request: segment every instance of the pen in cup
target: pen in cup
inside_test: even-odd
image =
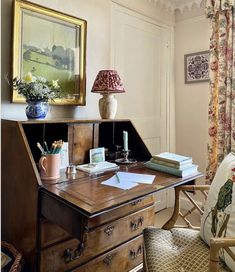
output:
[[[37,146],[40,150],[42,154],[45,154],[45,152],[43,148],[40,143],[37,143]]]
[[[59,154],[63,145],[63,141],[61,140],[57,141],[54,141],[52,144],[50,149],[49,149],[46,141],[45,140],[43,146],[39,143],[37,143],[37,147],[40,149],[41,153],[45,155],[48,154]]]

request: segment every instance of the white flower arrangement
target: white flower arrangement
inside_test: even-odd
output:
[[[44,101],[42,102],[54,101],[55,98],[61,98],[62,96],[62,91],[59,85],[58,80],[52,80],[50,83],[46,78],[39,76],[33,76],[31,72],[28,72],[22,79],[15,77],[12,82],[13,88],[17,90],[17,92],[25,97],[26,101]]]

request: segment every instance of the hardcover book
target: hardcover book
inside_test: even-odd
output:
[[[171,162],[165,161],[158,159],[152,158],[149,160],[153,163],[154,163],[167,166],[182,170],[188,167],[192,166],[192,161],[187,161],[179,163],[181,164]]]
[[[192,163],[192,158],[190,157],[180,155],[172,153],[166,152],[164,152],[157,155],[154,155],[153,158],[157,160],[164,161],[172,163],[179,165],[187,164],[188,163]]]
[[[162,172],[168,173],[174,175],[181,177],[191,176],[192,175],[198,173],[198,165],[193,164],[190,166],[186,168],[181,170],[179,169],[167,166],[154,163],[150,162],[152,161],[147,161],[149,162],[146,162],[145,166],[148,168]]]

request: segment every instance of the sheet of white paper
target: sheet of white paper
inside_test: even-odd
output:
[[[116,176],[115,174],[114,176],[113,176],[107,180],[101,183],[101,184],[115,187],[121,189],[130,189],[138,185],[138,183],[127,181],[120,181],[120,183]]]
[[[121,182],[131,182],[147,184],[152,184],[155,178],[155,175],[141,174],[132,173],[128,172],[123,172],[119,171],[117,173]]]

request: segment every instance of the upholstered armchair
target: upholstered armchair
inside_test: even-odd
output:
[[[144,230],[144,271],[149,272],[198,272],[235,271],[235,154],[230,152],[225,158],[218,169],[214,179],[211,185],[179,186],[175,191],[175,205],[173,214],[169,221],[160,229],[153,227],[149,227]],[[193,226],[188,217],[196,209],[202,216],[200,228]],[[180,209],[180,194],[182,194],[192,203],[193,207],[188,211],[183,213]],[[206,199],[203,209],[193,198],[192,191],[197,191],[202,193]],[[181,217],[186,225],[176,225],[177,217]]]

